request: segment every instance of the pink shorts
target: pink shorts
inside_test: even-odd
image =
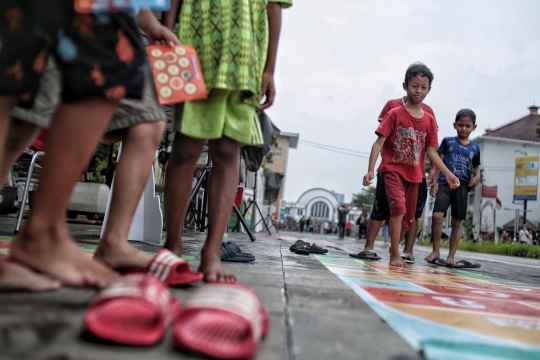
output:
[[[392,217],[404,214],[402,222],[403,226],[409,229],[415,219],[415,215],[419,183],[412,183],[406,180],[396,172],[384,172],[384,179],[390,210],[390,216]]]

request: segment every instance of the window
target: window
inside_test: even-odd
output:
[[[328,218],[329,214],[329,208],[327,204],[321,201],[314,203],[311,208],[311,216],[318,218]]]
[[[297,212],[298,215],[303,215],[303,209],[298,209]]]

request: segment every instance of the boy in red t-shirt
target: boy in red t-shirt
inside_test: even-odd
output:
[[[405,105],[390,110],[375,132],[379,136],[372,147],[369,163],[368,173],[363,177],[363,186],[370,186],[374,177],[374,168],[378,156],[382,149],[382,161],[378,171],[383,176],[390,208],[390,221],[389,225],[391,242],[390,253],[390,266],[407,267],[399,252],[399,242],[414,220],[418,191],[418,185],[423,179],[423,165],[426,152],[433,165],[446,175],[451,188],[459,187],[459,180],[449,170],[440,159],[436,152],[438,144],[437,127],[434,117],[422,109],[422,102],[429,92],[434,77],[430,69],[421,62],[409,67],[406,73],[403,87],[407,94],[408,100]]]

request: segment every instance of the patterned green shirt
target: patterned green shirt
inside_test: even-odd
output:
[[[284,8],[292,5],[292,0],[183,0],[180,19],[178,36],[182,43],[193,45],[198,53],[208,92],[215,88],[237,91],[248,91],[250,98],[246,101],[258,107],[261,96],[261,78],[265,66],[268,47],[268,23],[266,7],[268,1],[280,2]]]

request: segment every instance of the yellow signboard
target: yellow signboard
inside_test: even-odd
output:
[[[538,175],[539,163],[539,159],[538,155],[533,157],[522,157],[516,158],[515,167],[514,192],[513,200],[537,200]]]

